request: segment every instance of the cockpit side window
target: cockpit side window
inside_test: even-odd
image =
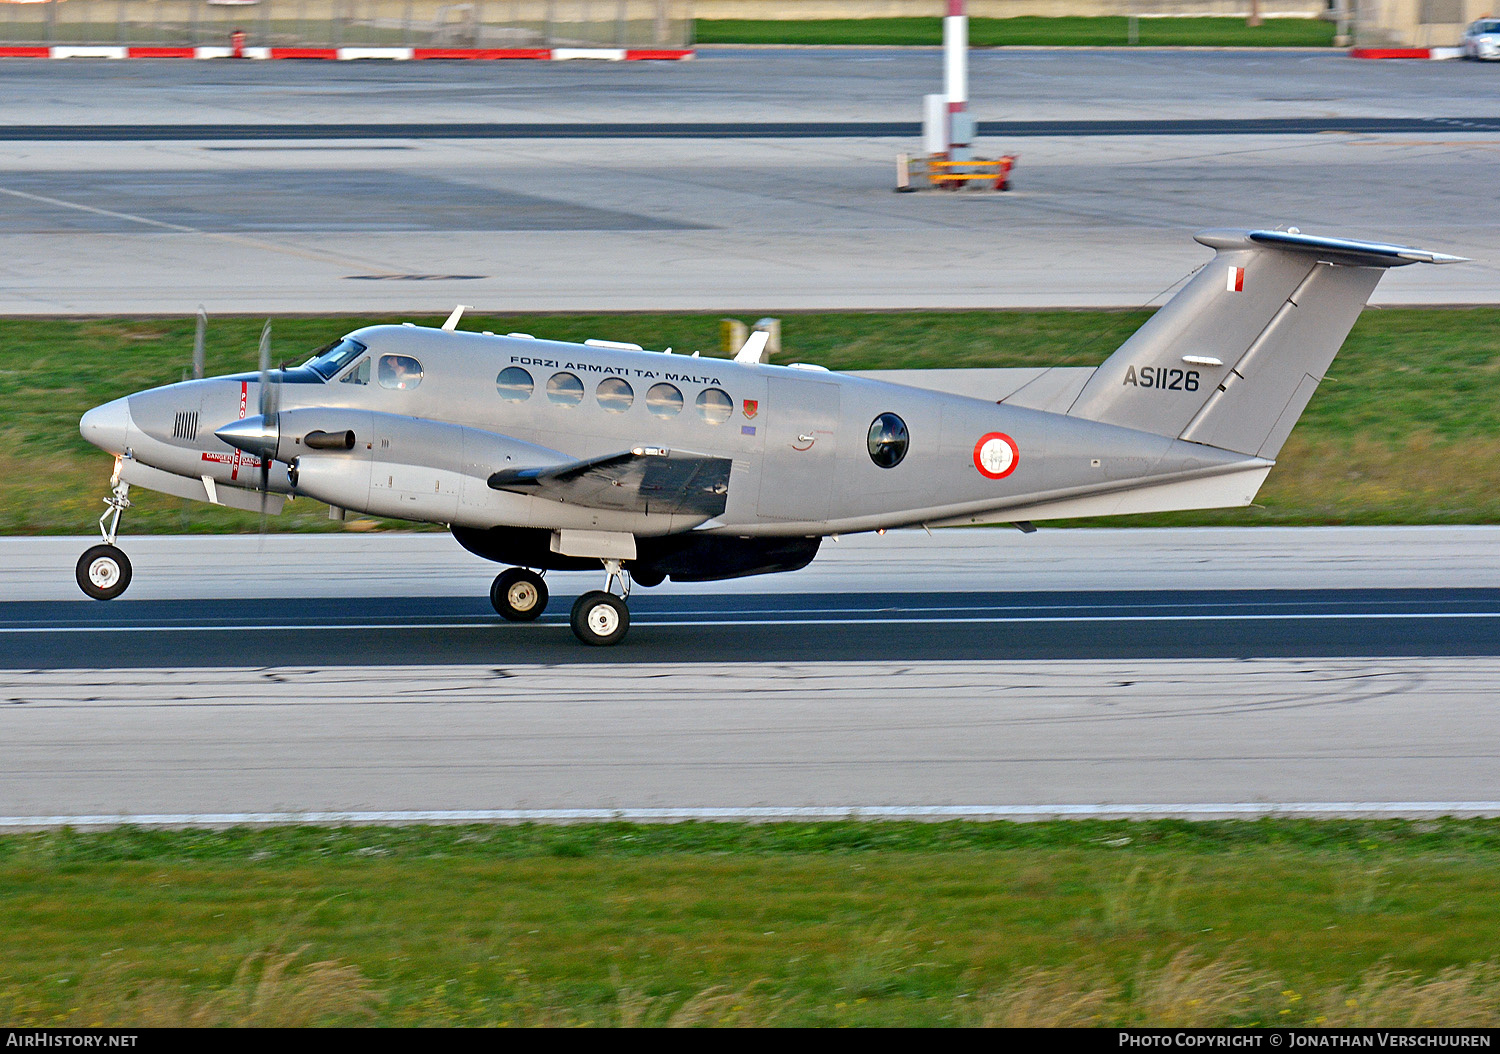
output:
[[[320,349],[303,366],[311,368],[326,380],[332,377],[366,350],[366,345],[346,337],[339,341]]]
[[[346,372],[340,383],[363,385],[367,385],[370,379],[371,361],[369,357],[365,357],[355,366]]]
[[[378,378],[380,386],[387,389],[406,390],[413,390],[421,383],[423,372],[421,365],[416,359],[409,356],[392,354],[381,356],[378,368]]]

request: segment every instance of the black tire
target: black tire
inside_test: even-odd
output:
[[[505,619],[516,622],[526,622],[534,620],[542,614],[549,602],[549,593],[541,576],[529,570],[518,568],[510,568],[498,575],[491,586],[490,597],[493,607]]]
[[[624,638],[629,627],[630,618],[628,609],[624,601],[609,592],[595,590],[588,592],[579,597],[573,606],[570,618],[571,626],[575,635],[582,643],[594,646],[605,646],[614,645]]]
[[[132,576],[132,566],[126,554],[116,546],[108,544],[100,544],[87,549],[79,559],[76,569],[76,580],[84,593],[95,600],[110,600],[122,594],[130,584]]]

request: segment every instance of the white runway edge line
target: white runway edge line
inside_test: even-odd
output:
[[[76,827],[220,827],[227,826],[512,823],[743,821],[748,822],[869,820],[960,820],[1137,819],[1160,818],[1201,819],[1286,817],[1313,818],[1404,818],[1500,816],[1500,801],[1400,802],[1164,803],[916,806],[874,806],[611,808],[359,811],[57,815],[0,817],[0,829]]]

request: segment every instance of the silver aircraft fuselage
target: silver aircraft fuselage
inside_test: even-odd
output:
[[[823,370],[385,324],[351,332],[374,363],[361,383],[336,375],[325,380],[309,371],[275,371],[283,447],[269,474],[272,491],[292,491],[286,465],[297,463],[297,492],[345,509],[376,515],[478,528],[505,526],[626,532],[649,538],[695,528],[738,535],[821,535],[978,518],[1039,519],[1054,505],[1172,483],[1249,472],[1257,485],[1269,462],[1145,432],[1020,406]],[[248,374],[173,384],[129,396],[91,411],[82,424],[84,437],[107,450],[180,478],[211,478],[219,489],[257,487],[260,459],[214,436],[222,425],[256,416],[262,380]],[[507,466],[593,457],[643,447],[689,451],[732,461],[724,511],[717,516],[590,507],[490,488],[486,478]],[[897,464],[883,468],[870,453],[868,433],[882,414],[896,414],[905,425],[909,444]],[[359,441],[350,451],[298,450],[296,428],[353,431]],[[413,389],[381,386],[378,362],[389,355],[417,361],[422,379]],[[533,389],[521,399],[512,385],[503,396],[496,379],[508,369],[525,370]],[[984,465],[986,440],[1000,455]]]

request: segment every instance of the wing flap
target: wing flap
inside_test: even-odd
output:
[[[649,513],[694,515],[709,518],[724,514],[732,460],[690,452],[639,446],[628,451],[544,467],[499,470],[487,478],[489,488],[539,496],[549,499],[591,507]]]

